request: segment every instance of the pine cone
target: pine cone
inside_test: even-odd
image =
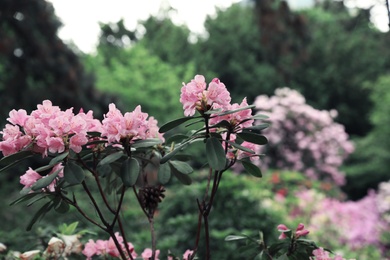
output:
[[[165,192],[164,186],[160,185],[159,186],[151,187],[145,187],[140,189],[139,192],[139,196],[142,207],[152,213],[154,213],[154,212],[158,205],[162,200],[165,196],[164,192]]]

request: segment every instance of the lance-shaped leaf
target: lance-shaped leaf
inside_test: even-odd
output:
[[[129,187],[133,186],[136,182],[138,178],[140,170],[140,167],[138,161],[134,158],[128,158],[122,163],[120,172],[120,176],[125,187]]]
[[[171,171],[170,167],[168,163],[164,163],[166,164],[161,164],[159,168],[158,175],[158,179],[159,183],[164,184],[168,183],[171,177]]]
[[[243,131],[249,131],[260,132],[260,131],[265,129],[269,127],[269,124],[267,123],[263,123],[261,124],[260,124],[244,128]]]
[[[226,237],[225,240],[226,241],[233,241],[242,240],[246,240],[247,238],[246,236],[230,235]]]
[[[54,210],[59,213],[63,214],[68,212],[70,208],[69,204],[64,200],[60,198],[58,202],[57,200],[54,206]]]
[[[191,167],[187,164],[183,162],[177,161],[170,161],[169,164],[171,172],[179,181],[185,185],[189,185],[193,182],[192,181],[188,174],[192,172],[192,167]]]
[[[64,167],[64,178],[70,185],[74,185],[79,184],[83,182],[85,178],[84,170],[78,165],[72,162],[67,162]]]
[[[252,143],[260,145],[263,145],[268,143],[268,141],[266,137],[262,135],[256,133],[250,132],[240,132],[242,133],[237,133],[237,136],[246,141]]]
[[[37,172],[41,172],[52,168],[57,164],[65,159],[69,154],[69,152],[65,152],[65,153],[59,155],[55,157],[50,161],[48,165],[43,166],[36,169],[34,170]]]
[[[161,140],[157,138],[153,138],[155,139],[151,139],[139,140],[135,141],[131,146],[134,148],[142,148],[154,146],[162,143],[162,140]]]
[[[18,152],[2,158],[0,161],[0,168],[1,166],[0,172],[6,171],[8,169],[19,163],[21,161],[32,156],[32,152],[30,151],[22,151]]]
[[[186,143],[182,145],[180,145],[177,147],[172,151],[161,158],[160,163],[161,164],[163,164],[168,161],[173,157],[179,152],[183,150],[183,149],[189,145],[190,144]]]
[[[53,200],[50,201],[46,203],[38,210],[30,221],[26,229],[28,231],[30,231],[33,225],[39,220],[44,217],[44,216],[53,206]]]
[[[184,123],[188,121],[200,117],[183,117],[169,122],[165,124],[159,129],[159,133],[164,133]]]
[[[59,169],[53,173],[38,180],[32,185],[31,189],[34,191],[36,191],[46,187],[52,183],[53,181],[57,176],[62,169]]]
[[[260,168],[248,161],[241,161],[243,166],[244,166],[245,170],[252,175],[259,178],[262,178],[262,174]]]
[[[123,152],[118,152],[110,154],[101,160],[98,164],[98,166],[105,165],[103,164],[107,164],[117,161],[119,159],[124,155]]]
[[[265,115],[261,114],[257,114],[253,116],[252,115],[251,119],[258,120],[268,119],[269,117]]]
[[[182,172],[179,172],[172,167],[171,168],[172,172],[175,177],[182,183],[185,185],[190,185],[192,182],[191,177],[190,179],[189,175],[181,173]]]
[[[207,139],[206,144],[206,154],[209,165],[212,169],[219,171],[225,169],[226,165],[226,157],[225,152],[222,146],[222,145],[218,139],[213,137],[211,137]]]
[[[256,106],[254,105],[248,105],[250,106],[242,107],[237,109],[225,111],[225,112],[218,114],[216,115],[221,116],[222,116],[235,113],[241,111],[253,108]]]
[[[48,195],[44,193],[29,193],[25,195],[21,197],[20,197],[14,201],[9,204],[10,206],[18,204],[22,202],[27,201],[37,196],[42,197],[44,197]]]
[[[193,170],[191,166],[185,162],[179,161],[170,161],[171,166],[175,168],[178,172],[185,174],[189,174],[193,172]]]
[[[173,135],[167,139],[166,140],[166,144],[177,143],[179,143],[189,138],[187,137],[189,136],[182,134],[175,134],[177,135]]]
[[[247,152],[251,154],[255,154],[256,153],[252,150],[248,148],[238,144],[235,142],[229,141],[225,141],[228,143],[232,146],[240,150]]]
[[[69,154],[68,150],[67,152],[65,152],[53,158],[49,163],[49,165],[55,165],[60,162],[64,160],[62,159],[65,159]]]

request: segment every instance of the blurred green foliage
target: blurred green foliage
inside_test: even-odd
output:
[[[370,100],[374,103],[370,115],[370,121],[374,127],[369,134],[362,138],[356,139],[356,151],[351,157],[345,169],[347,174],[347,179],[348,185],[344,189],[352,198],[356,199],[364,196],[367,189],[376,189],[379,182],[390,180],[390,104],[390,94],[389,90],[390,82],[390,75],[384,75],[374,82],[368,83],[366,87],[371,90]]]
[[[43,0],[33,0],[29,1],[19,0],[1,0],[0,5],[0,87],[0,126],[3,126],[10,110],[22,108],[30,111],[45,99],[49,99],[55,104],[63,108],[74,107],[77,112],[81,107],[86,110],[93,109],[96,115],[101,115],[110,98],[95,90],[92,76],[86,73],[77,54],[71,49],[56,35],[61,24],[55,14],[51,4]]]
[[[123,108],[126,111],[132,111],[137,105],[141,105],[143,111],[156,118],[161,124],[178,117],[182,116],[182,109],[179,100],[179,95],[182,81],[178,75],[178,70],[173,66],[160,60],[157,56],[153,55],[142,45],[138,45],[121,50],[120,55],[116,56],[112,56],[108,59],[104,54],[104,48],[98,50],[97,55],[90,55],[85,57],[85,63],[88,70],[95,73],[96,77],[96,87],[101,91],[121,97],[118,106]],[[188,65],[185,70],[188,77],[194,73],[193,66]],[[110,63],[106,65],[106,60]]]

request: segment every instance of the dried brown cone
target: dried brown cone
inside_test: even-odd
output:
[[[164,192],[165,192],[164,186],[160,185],[158,186],[141,188],[138,193],[141,204],[144,209],[149,211],[153,213],[159,204],[165,196]]]

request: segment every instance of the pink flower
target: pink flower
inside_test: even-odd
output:
[[[188,260],[191,255],[192,257],[193,252],[194,254],[193,250],[191,250],[187,249],[183,255],[183,260]]]
[[[284,231],[288,231],[289,229],[286,225],[282,224],[279,224],[277,227],[278,231],[282,232],[280,236],[279,235],[278,239],[283,239],[287,238],[287,237]]]
[[[11,112],[10,110],[8,121],[15,125],[18,125],[24,127],[25,123],[29,117],[27,114],[26,110],[22,109],[19,109],[17,112],[14,108]]]
[[[296,229],[296,232],[295,233],[297,238],[301,237],[302,236],[307,236],[305,235],[309,234],[310,231],[305,229],[304,228],[304,224],[300,223]]]
[[[183,83],[183,87],[181,88],[181,92],[180,101],[183,105],[184,111],[184,115],[186,116],[190,116],[194,115],[197,106],[200,106],[200,100],[201,102],[203,96],[203,92],[206,88],[206,84],[205,79],[203,75],[196,75],[193,80],[187,84]]]
[[[46,141],[47,147],[49,151],[49,152],[54,153],[61,153],[65,150],[65,146],[62,138],[60,137],[47,137]]]
[[[149,260],[152,256],[152,250],[150,248],[146,248],[141,255],[142,259],[145,260]],[[156,250],[155,255],[155,259],[153,260],[158,260],[158,256],[160,252],[160,250]]]
[[[92,255],[93,256],[97,253],[96,246],[95,242],[91,239],[85,244],[83,251],[82,252],[87,258],[88,260],[92,259]]]
[[[88,141],[88,139],[85,134],[76,134],[72,136],[69,141],[69,148],[73,150],[74,152],[79,153],[81,152],[82,148],[82,146],[86,144]]]
[[[230,125],[234,127],[239,126],[240,131],[243,128],[247,127],[252,126],[254,120],[249,118],[253,117],[252,116],[252,110],[250,109],[246,109],[230,114],[229,114],[222,116],[217,116],[213,115],[213,116],[210,120],[210,124],[216,124],[224,120],[229,121]],[[242,104],[235,103],[231,105],[229,104],[224,107],[223,106],[218,104],[213,107],[214,109],[221,108],[222,108],[222,112],[230,110],[234,110],[242,108],[249,106],[245,97],[241,103]]]
[[[227,90],[225,85],[216,78],[212,80],[209,84],[207,90],[204,76],[200,75],[196,75],[194,79],[187,84],[183,84],[181,91],[180,101],[183,105],[184,113],[185,116],[193,116],[196,110],[202,111],[206,111],[218,105],[224,108],[228,106],[231,100],[230,94]]]
[[[309,234],[309,231],[304,229],[304,226],[301,222],[297,227],[294,236],[296,239],[302,236]],[[282,232],[282,233],[279,237],[279,239],[283,239],[287,238],[287,236],[284,231],[288,231],[290,230],[286,225],[282,224],[281,224],[277,226],[278,231]]]
[[[29,168],[24,175],[20,176],[20,183],[26,187],[23,188],[28,188],[32,186],[36,181],[42,178],[42,176],[38,173],[30,168]]]
[[[205,95],[207,102],[207,104],[211,106],[215,103],[218,104],[223,107],[227,107],[230,103],[231,99],[230,94],[227,90],[225,84],[221,83],[219,79],[215,78],[209,84],[208,88]]]

